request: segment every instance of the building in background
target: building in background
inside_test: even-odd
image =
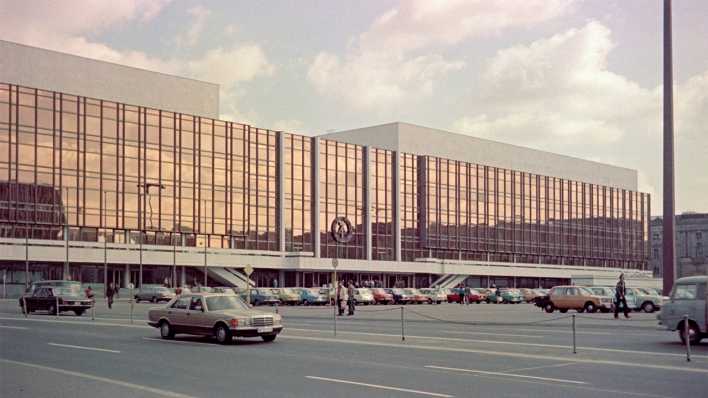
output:
[[[697,275],[708,275],[708,214],[686,212],[676,216],[676,249],[677,263],[676,277],[681,277]],[[650,266],[655,276],[661,277],[663,269],[662,243],[663,237],[663,226],[661,217],[653,217],[650,224],[651,244]]]
[[[241,270],[249,264],[256,270],[250,278],[258,285],[318,286],[332,282],[332,258],[338,258],[339,277],[359,283],[368,279],[384,286],[451,286],[458,284],[533,287],[568,282],[572,275],[616,276],[621,271],[644,272],[648,269],[650,196],[637,191],[637,171],[404,123],[396,123],[312,137],[271,130],[212,118],[219,111],[212,100],[219,90],[214,85],[23,46],[0,42],[0,57],[9,61],[0,68],[0,263],[8,283],[20,287],[33,280],[62,277],[93,283],[194,285],[199,283],[239,285],[247,282]],[[337,244],[329,234],[331,220],[338,216],[346,216],[353,224],[354,238],[345,244]],[[51,63],[54,76],[39,66]]]

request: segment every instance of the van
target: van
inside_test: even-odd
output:
[[[664,304],[658,317],[660,325],[664,325],[669,331],[678,331],[681,341],[685,344],[686,333],[684,331],[684,315],[688,315],[689,339],[691,344],[698,344],[703,337],[708,337],[708,276],[692,276],[678,279],[675,283],[670,294],[668,302]]]

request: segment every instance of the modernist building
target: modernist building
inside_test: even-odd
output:
[[[248,264],[256,270],[250,278],[258,285],[317,286],[331,282],[334,257],[341,279],[375,280],[385,286],[469,283],[473,285],[526,286],[552,285],[578,274],[615,275],[622,270],[644,271],[648,266],[649,195],[637,191],[637,171],[413,125],[398,123],[311,137],[215,119],[218,112],[218,86],[0,41],[0,89],[0,264],[8,283],[20,286],[40,278],[68,278],[100,284],[110,280],[120,284],[240,284],[245,280],[240,271]],[[337,244],[328,233],[332,218],[345,215],[353,224],[354,238],[345,244]]]
[[[687,212],[675,217],[676,233],[676,276],[681,277],[697,275],[708,275],[708,214]],[[661,217],[656,217],[651,220],[650,226],[651,240],[651,248],[650,267],[656,276],[661,277],[663,270],[663,249],[662,245],[663,237],[663,226]]]

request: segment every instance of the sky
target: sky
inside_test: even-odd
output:
[[[652,215],[662,214],[662,0],[462,0],[260,1],[80,0],[68,1],[0,0],[0,39],[217,83],[220,87],[221,118],[273,129],[311,135],[396,121],[402,121],[612,164],[637,170],[640,191],[652,194]],[[676,211],[708,212],[708,23],[708,0],[678,0],[673,4],[676,186]]]

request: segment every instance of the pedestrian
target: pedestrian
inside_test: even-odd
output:
[[[354,284],[350,281],[347,291],[348,314],[347,315],[349,316],[354,315],[355,309],[355,289]]]
[[[336,293],[336,303],[338,311],[338,315],[341,316],[343,315],[344,311],[343,303],[343,299],[345,294],[344,289],[344,287],[341,281],[340,281],[337,286]]]
[[[620,303],[623,305],[623,310],[625,318],[630,318],[628,311],[629,311],[626,299],[626,289],[623,272],[619,275],[619,280],[616,285],[615,298],[615,303],[614,318],[617,319],[618,317]]]
[[[109,309],[112,309],[112,305],[114,300],[115,288],[113,283],[109,283],[106,293],[107,300],[107,304]]]
[[[93,300],[94,296],[94,293],[90,285],[85,289],[85,294],[87,298],[88,299]]]
[[[464,296],[465,304],[468,305],[469,305],[470,298],[471,294],[471,290],[469,286],[465,286],[464,291]]]

